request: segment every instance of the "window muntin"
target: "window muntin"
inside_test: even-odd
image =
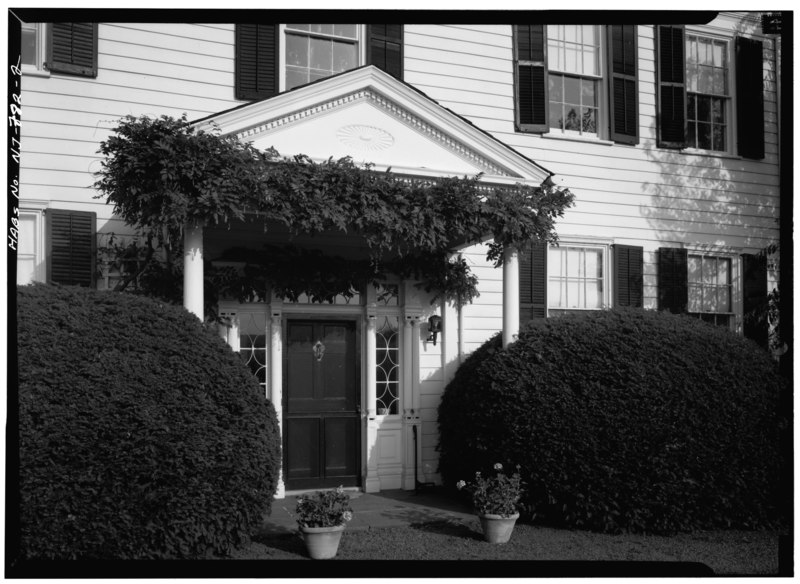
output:
[[[607,291],[605,281],[605,250],[601,247],[558,246],[548,249],[548,307],[554,309],[587,309],[594,310],[603,308]]]
[[[687,260],[688,288],[688,312],[713,323],[729,327],[733,309],[732,258],[689,254]]]
[[[562,132],[596,136],[598,132],[601,88],[601,52],[599,27],[595,25],[547,25],[547,48],[549,107],[549,123],[551,130],[557,130]]]
[[[350,69],[356,68],[359,64],[359,26],[354,24],[286,24],[285,29],[285,91]]]
[[[687,142],[689,147],[714,151],[727,151],[730,133],[730,86],[729,41],[686,34],[687,125],[688,129]]]

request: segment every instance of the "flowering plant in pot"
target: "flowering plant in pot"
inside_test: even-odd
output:
[[[350,497],[341,486],[334,490],[318,491],[312,494],[302,494],[298,497],[296,508],[298,526],[310,555],[314,559],[328,559],[335,556],[346,522],[352,519],[352,510],[350,506]]]
[[[516,467],[517,471],[510,476],[504,474],[502,463],[496,463],[493,468],[494,476],[484,477],[480,471],[476,472],[474,482],[470,483],[461,480],[456,485],[459,490],[464,489],[472,495],[472,502],[481,520],[485,538],[492,543],[505,543],[509,539],[516,520],[519,516],[517,507],[524,490],[523,483],[519,473],[520,465]]]

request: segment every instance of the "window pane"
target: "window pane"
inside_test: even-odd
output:
[[[587,106],[597,106],[596,91],[596,82],[590,79],[583,79],[581,82],[581,89],[582,105]]]
[[[702,259],[702,280],[704,284],[717,284],[716,262],[716,258],[704,257]]]
[[[548,283],[548,302],[550,306],[554,307],[559,308],[564,306],[562,295],[562,284],[557,280],[550,280]]]
[[[566,276],[572,278],[579,277],[581,274],[581,253],[579,249],[569,248],[566,251]]]
[[[567,42],[572,43],[576,43],[580,41],[579,33],[579,29],[578,25],[563,25],[563,39]]]
[[[597,110],[593,108],[589,108],[584,110],[583,118],[582,123],[582,131],[585,133],[597,133]]]
[[[37,64],[37,46],[36,48],[37,39],[36,30],[24,28],[21,31],[21,63],[36,66]]]
[[[333,33],[335,36],[348,38],[355,39],[357,34],[357,26],[354,24],[335,24],[334,27],[334,31]]]
[[[582,73],[589,75],[599,75],[599,69],[597,56],[598,55],[594,47],[584,47],[583,58],[583,66]]]
[[[581,123],[576,108],[567,106],[566,111],[566,118],[563,123],[564,130],[581,131]]]
[[[309,24],[287,24],[286,27],[290,29],[295,30],[308,31],[309,29]]]
[[[697,120],[704,121],[711,121],[711,98],[706,96],[697,96]]]
[[[690,284],[688,288],[688,312],[700,312],[702,305],[701,303],[702,299],[701,288],[697,285]]]
[[[690,120],[696,120],[696,104],[697,96],[693,95],[689,95],[687,102],[687,118]]]
[[[711,128],[710,124],[700,123],[697,126],[697,148],[704,149],[711,149],[712,145],[711,138]]]
[[[728,258],[720,258],[717,260],[718,274],[718,283],[728,285],[730,284],[730,270],[731,260]]]
[[[725,126],[713,126],[712,138],[713,140],[712,149],[718,151],[726,151],[726,137]]]
[[[564,77],[564,102],[568,104],[580,104],[580,79],[572,77]]]
[[[549,124],[550,128],[554,128],[564,130],[564,124],[562,107],[562,103],[556,103],[550,102],[549,113]]]
[[[586,285],[586,302],[585,307],[597,309],[602,307],[602,281],[588,281]]]
[[[602,250],[586,250],[586,275],[590,278],[603,278]]]
[[[309,64],[310,68],[314,69],[332,71],[332,57],[331,50],[332,42],[328,40],[315,38],[310,38],[310,51]]]
[[[295,66],[306,67],[308,64],[308,38],[306,37],[295,35],[286,35],[286,64]]]
[[[549,77],[549,97],[550,101],[555,102],[563,102],[563,76],[550,74]]]
[[[339,72],[348,70],[357,66],[357,52],[356,45],[349,43],[343,43],[335,42],[333,45],[333,72]]]
[[[309,82],[308,69],[287,68],[286,75],[286,85],[287,89],[291,89]]]
[[[578,282],[574,281],[568,281],[566,286],[567,290],[566,307],[569,308],[579,308],[579,286]]]

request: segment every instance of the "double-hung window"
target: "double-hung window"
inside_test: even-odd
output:
[[[595,310],[603,308],[607,304],[606,299],[607,291],[605,261],[605,247],[581,247],[564,245],[557,247],[551,247],[548,251],[548,304],[550,309],[586,309]]]
[[[729,41],[692,34],[686,34],[687,127],[687,147],[724,152],[729,150],[731,99],[730,92]]]
[[[290,89],[357,67],[361,61],[360,57],[359,26],[354,24],[286,24],[285,29],[285,90]]]
[[[514,36],[516,129],[520,131],[548,134],[608,139],[621,143],[634,144],[638,143],[638,84],[637,29],[636,25],[514,25]]]
[[[710,152],[734,154],[753,159],[763,159],[765,154],[764,125],[764,57],[762,41],[739,36],[728,38],[713,36],[697,30],[687,30],[683,25],[659,25],[655,27],[657,56],[656,62],[657,142],[659,147],[676,149],[693,148]]]
[[[688,312],[697,316],[709,322],[730,328],[733,313],[732,274],[732,259],[728,257],[721,257],[697,254],[688,254],[687,262],[688,290]]]
[[[366,64],[371,64],[402,80],[403,71],[403,26],[398,24],[372,24],[368,25],[346,24],[236,24],[236,79],[235,94],[238,99],[251,100],[268,98],[277,94]]]
[[[43,71],[43,67],[45,59],[45,23],[21,23],[21,49],[20,56],[22,71],[28,73]]]
[[[600,38],[599,27],[594,25],[548,25],[547,30],[547,48],[549,107],[549,124],[551,131],[556,131],[597,137],[602,84],[600,50]]]

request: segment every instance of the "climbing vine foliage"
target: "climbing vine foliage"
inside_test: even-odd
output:
[[[569,190],[521,185],[494,188],[480,183],[480,176],[431,180],[415,179],[354,164],[350,158],[332,159],[318,163],[303,155],[285,158],[272,149],[261,151],[233,137],[197,130],[184,116],[180,119],[127,116],[120,121],[113,134],[101,144],[100,152],[104,158],[94,186],[118,216],[143,235],[143,265],[157,261],[176,262],[184,226],[193,223],[207,226],[230,225],[240,221],[262,221],[266,230],[278,223],[288,227],[293,234],[318,234],[338,230],[361,238],[369,253],[366,262],[348,262],[346,267],[334,257],[319,261],[295,262],[298,251],[286,248],[271,254],[248,254],[243,250],[228,250],[225,256],[246,260],[247,269],[217,282],[218,287],[232,286],[240,296],[251,295],[264,284],[291,297],[307,293],[320,302],[389,273],[418,278],[424,288],[457,303],[470,302],[477,294],[477,282],[466,262],[452,259],[455,247],[489,240],[487,259],[500,266],[505,246],[518,246],[530,240],[556,241],[554,222],[574,200]],[[264,263],[284,263],[285,271]],[[158,273],[175,273],[169,268]],[[162,247],[163,254],[151,252]]]

